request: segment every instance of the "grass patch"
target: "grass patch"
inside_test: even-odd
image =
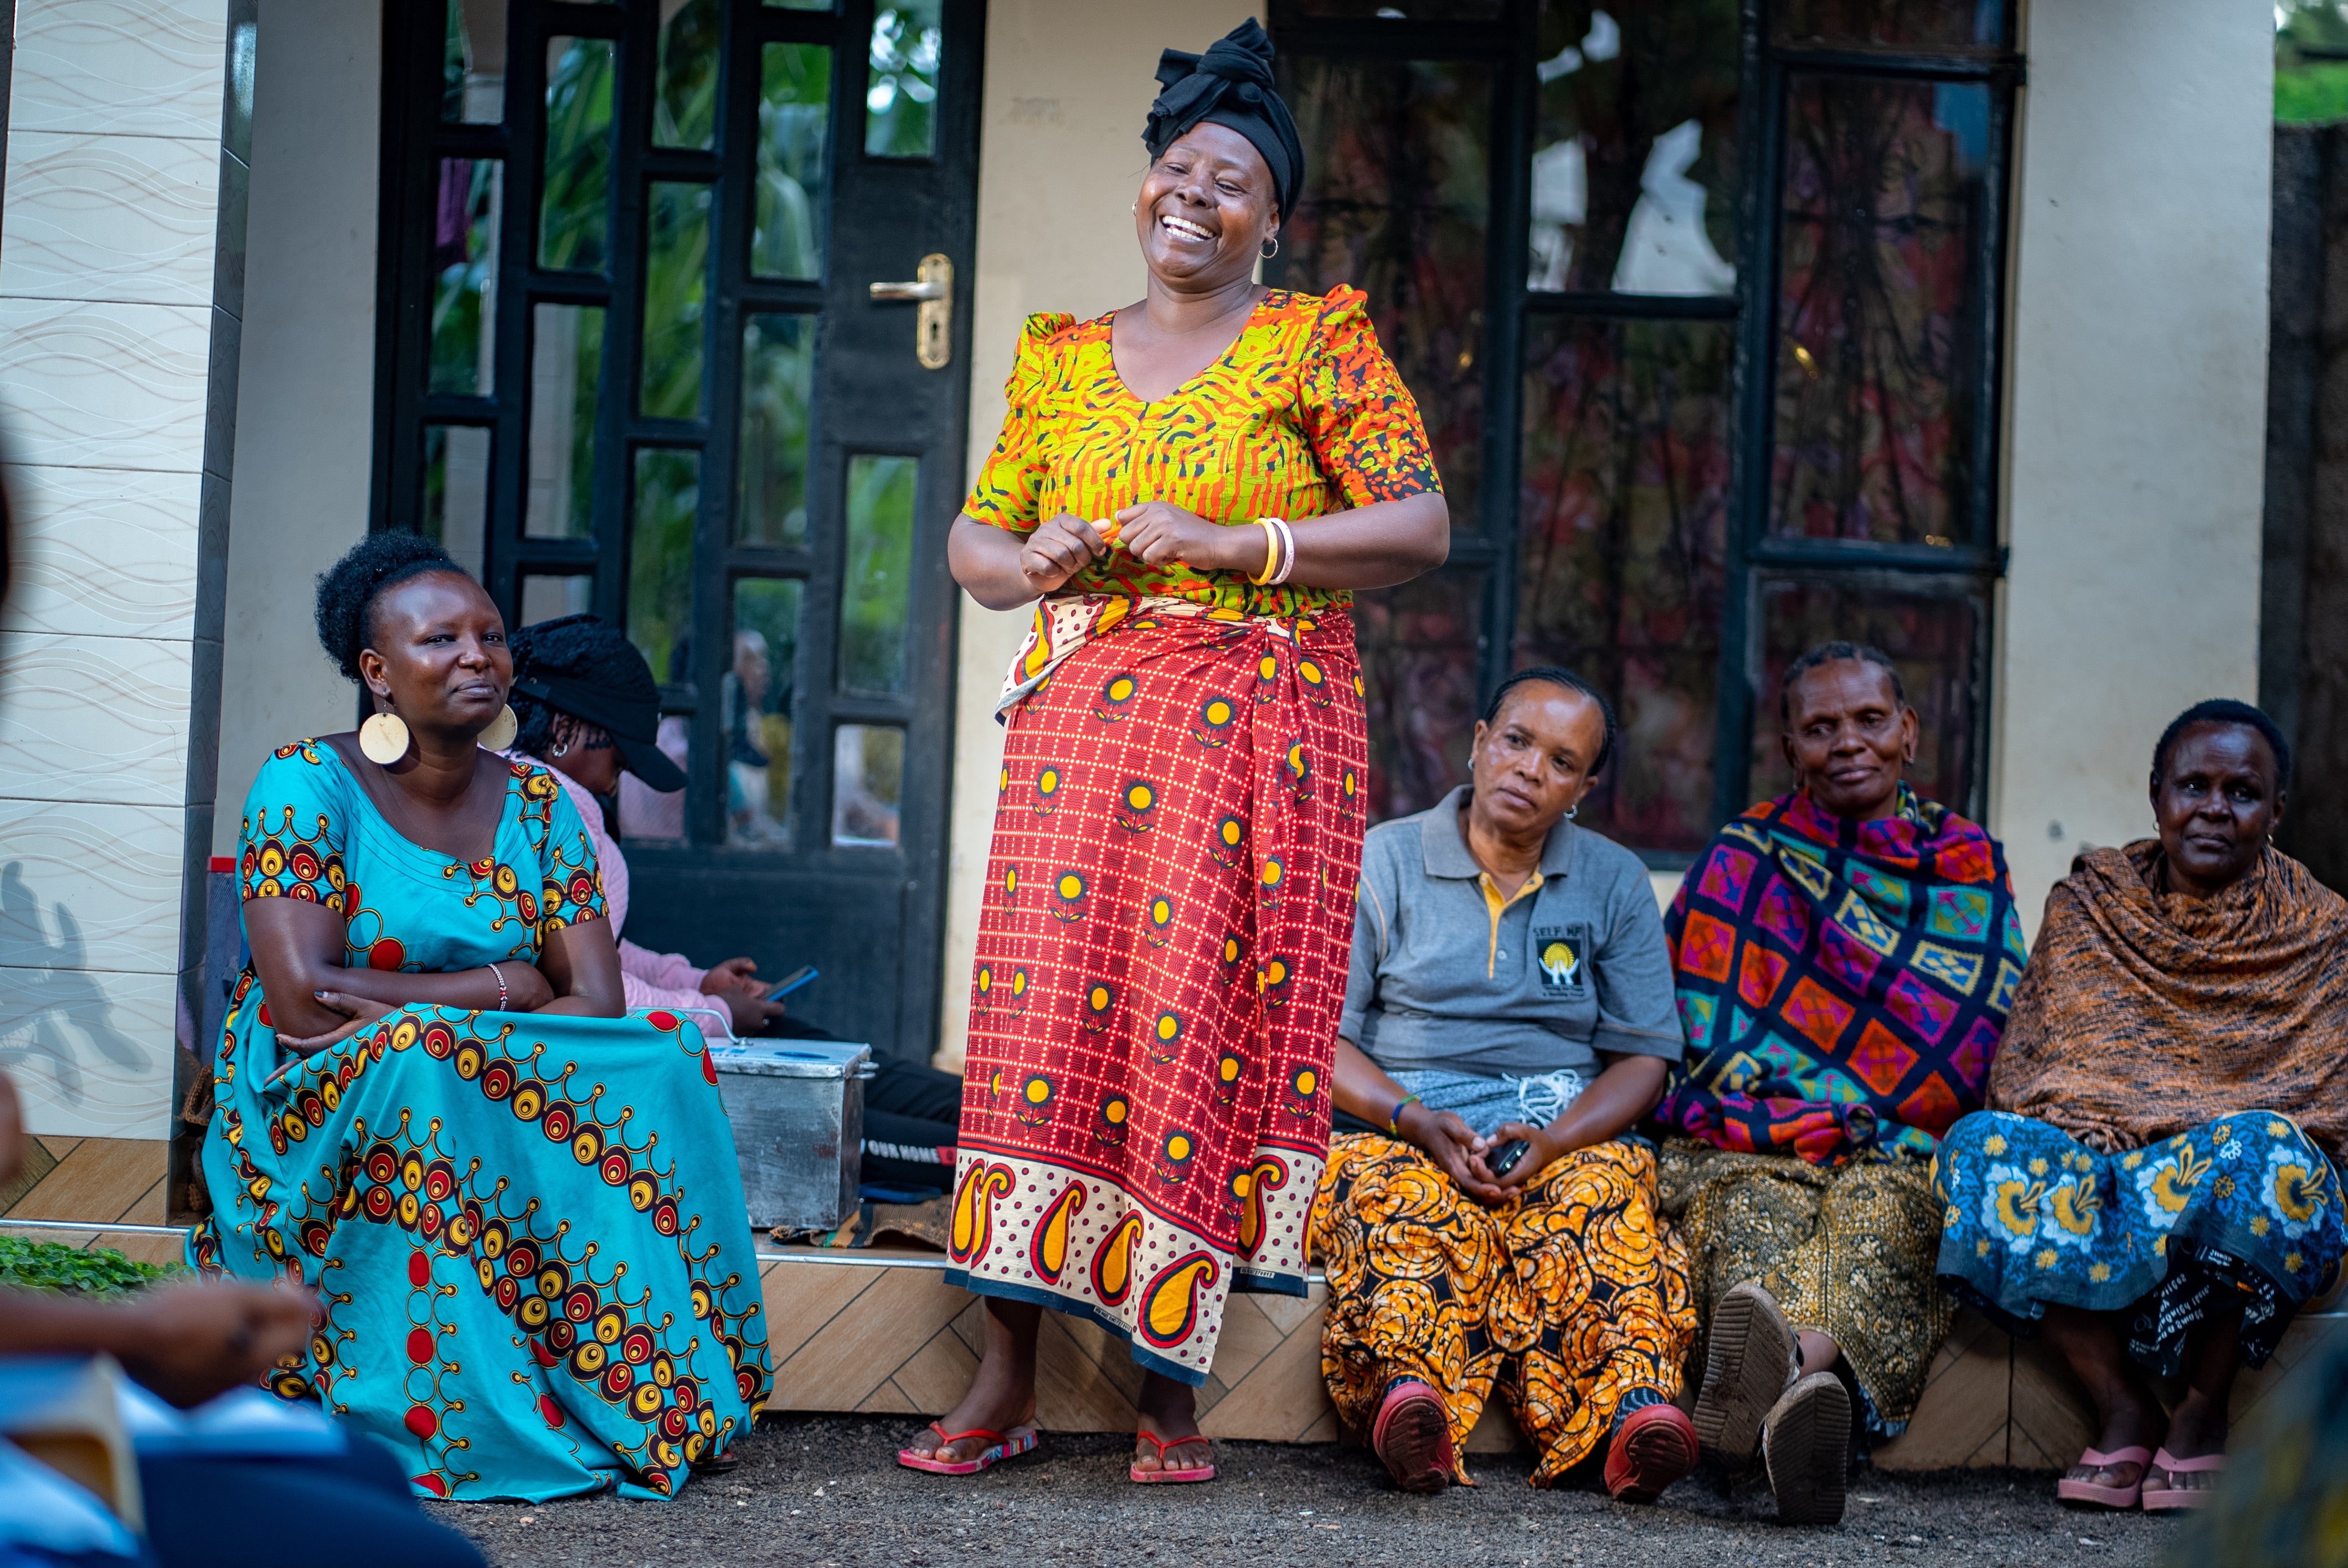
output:
[[[2322,123],[2348,118],[2348,62],[2310,61],[2292,67],[2279,67],[2274,79],[2276,121],[2290,124]]]
[[[185,1276],[188,1271],[180,1265],[154,1265],[133,1260],[110,1248],[77,1248],[57,1243],[37,1242],[0,1235],[0,1288],[36,1290],[98,1299],[120,1298],[158,1284]]]

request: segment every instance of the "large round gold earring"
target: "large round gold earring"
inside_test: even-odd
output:
[[[410,743],[409,731],[403,720],[393,712],[380,712],[367,718],[359,728],[359,743],[363,755],[380,766],[389,766],[407,755]]]
[[[518,731],[518,719],[510,703],[502,706],[499,714],[478,738],[478,743],[482,748],[493,751],[503,751],[512,743]]]

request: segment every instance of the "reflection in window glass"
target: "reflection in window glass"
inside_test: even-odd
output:
[[[764,0],[764,5],[769,7],[800,10],[829,12],[834,8],[833,0]]]
[[[718,0],[685,0],[660,28],[652,138],[655,146],[707,149],[714,143],[722,11]]]
[[[503,118],[503,82],[505,61],[504,5],[485,6],[477,0],[469,7],[465,0],[447,0],[440,118],[445,123],[499,123]]]
[[[832,51],[821,46],[779,42],[763,46],[754,234],[751,242],[751,271],[760,276],[805,279],[820,277],[824,238],[825,175]]]
[[[1426,809],[1465,779],[1471,732],[1478,714],[1483,573],[1444,569],[1395,588],[1357,595],[1354,620],[1364,679],[1369,746],[1368,815],[1373,822]]]
[[[605,312],[602,307],[541,303],[534,309],[525,531],[532,536],[585,538],[592,535],[594,442]]]
[[[592,607],[593,578],[590,575],[533,576],[524,578],[520,599],[520,625],[530,626],[563,616],[588,612]]]
[[[630,528],[626,632],[659,679],[675,682],[687,679],[685,646],[692,626],[694,535],[698,508],[698,451],[645,448],[635,453],[633,502]]]
[[[612,40],[556,36],[548,43],[543,192],[540,223],[539,264],[549,269],[604,270],[607,261],[615,44]]]
[[[686,838],[685,808],[688,790],[664,793],[655,791],[630,772],[621,774],[617,809],[619,835],[628,840],[675,843]],[[690,715],[664,713],[657,727],[655,743],[680,768],[689,772]]]
[[[1979,84],[1797,76],[1787,86],[1769,532],[1778,535],[1946,546],[1965,533],[1979,361],[1977,247],[1990,127],[1988,88]]]
[[[488,504],[491,432],[486,427],[432,425],[425,426],[425,465],[419,531],[436,541],[478,579],[482,574]]]
[[[641,412],[651,417],[693,418],[700,412],[703,373],[703,326],[712,187],[697,183],[655,182],[650,187],[649,241],[645,275]]]
[[[1505,0],[1294,0],[1294,8],[1298,15],[1318,18],[1429,21],[1434,20],[1481,20],[1498,18],[1503,12]]]
[[[789,843],[794,702],[804,586],[798,579],[740,579],[734,587],[731,659],[724,682],[721,706],[727,753],[727,842],[737,845],[781,846]]]
[[[1735,138],[1740,52],[1738,0],[1674,0],[1666,5],[1622,5],[1618,12],[1577,0],[1545,0],[1540,20],[1528,287],[1539,291],[1601,291],[1673,295],[1728,294],[1735,284]]]
[[[1888,589],[1879,579],[1854,585],[1847,579],[1765,580],[1760,590],[1762,662],[1754,712],[1751,789],[1756,801],[1789,793],[1796,785],[1780,744],[1779,683],[1786,666],[1812,646],[1832,639],[1871,644],[1891,656],[1921,723],[1918,755],[1905,775],[1917,792],[1964,815],[1980,815],[1971,799],[1977,702],[1975,648],[1982,610],[1976,599],[1959,593],[1939,595]]]
[[[1481,450],[1491,69],[1478,63],[1302,59],[1294,61],[1292,101],[1305,150],[1306,185],[1282,237],[1282,261],[1266,264],[1265,276],[1279,286],[1321,294],[1340,282],[1364,289],[1380,341],[1418,401],[1456,528],[1475,526]]]
[[[849,462],[846,505],[847,546],[839,644],[839,683],[845,689],[884,694],[904,691],[907,672],[907,632],[911,581],[911,538],[919,463],[912,457],[857,455]]]
[[[815,323],[812,315],[749,316],[744,330],[739,502],[736,510],[736,541],[743,544],[798,548],[806,544],[806,486]]]
[[[2006,39],[2007,8],[2002,0],[1779,0],[1769,8],[1776,41],[1835,46],[1879,45],[1915,48],[1957,47],[1998,45]]]
[[[1585,318],[1541,324],[1527,340],[1519,607],[1512,665],[1560,664],[1590,680],[1617,708],[1618,750],[1581,809],[1580,820],[1635,849],[1700,850],[1710,837],[1731,458],[1735,326],[1726,322],[1618,322]]]
[[[489,395],[494,392],[494,310],[498,235],[501,210],[502,163],[495,160],[443,159],[438,162],[438,190],[435,211],[432,268],[435,281],[430,332],[429,392],[434,395]]]
[[[838,845],[893,845],[898,843],[904,749],[904,731],[894,727],[846,724],[838,727],[834,742],[831,840]]]
[[[935,150],[935,112],[942,50],[942,0],[899,0],[876,8],[870,46],[865,149],[869,155],[885,157],[929,157]]]

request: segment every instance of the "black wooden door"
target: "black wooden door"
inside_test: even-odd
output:
[[[631,940],[706,962],[746,952],[770,976],[812,962],[823,975],[791,999],[794,1014],[892,1054],[926,1056],[937,1017],[956,602],[943,549],[963,483],[983,0],[626,0],[621,4],[452,0],[396,10],[386,138],[385,332],[377,524],[430,532],[477,569],[515,625],[588,609],[625,628],[664,684],[663,743],[691,779],[684,795],[656,796],[628,780],[613,813],[632,867]]]

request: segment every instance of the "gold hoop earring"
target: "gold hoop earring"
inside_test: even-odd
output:
[[[1260,256],[1266,260],[1272,259],[1278,254],[1280,246],[1278,237],[1274,235],[1268,238],[1260,248]]]
[[[477,743],[483,748],[492,751],[502,751],[511,745],[518,731],[518,719],[510,703],[501,707],[500,712],[479,736]]]
[[[364,756],[379,766],[388,766],[401,760],[410,748],[410,735],[407,726],[395,712],[380,712],[365,720],[359,728],[359,745]]]

